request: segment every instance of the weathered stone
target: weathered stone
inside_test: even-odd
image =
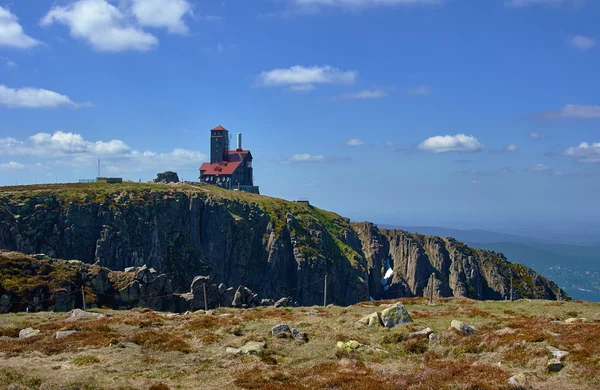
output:
[[[451,324],[451,328],[455,329],[460,332],[467,335],[471,335],[476,333],[477,329],[472,326],[465,323],[461,321],[456,320],[452,320]]]
[[[384,326],[388,328],[392,328],[396,326],[414,322],[403,304],[399,302],[385,309],[381,313],[381,320]]]
[[[84,311],[80,309],[74,309],[71,313],[70,317],[65,321],[75,321],[89,319],[97,319],[106,318],[103,314],[91,312]]]
[[[24,328],[26,329],[22,329],[19,333],[19,337],[20,339],[24,339],[37,336],[40,335],[41,331],[36,329],[30,328]]]
[[[243,354],[250,355],[262,355],[265,351],[267,346],[265,342],[248,341],[245,345],[240,348],[240,350]]]
[[[560,361],[562,361],[570,354],[566,351],[560,350],[551,346],[548,346],[547,348],[552,357],[559,360]]]
[[[419,331],[414,331],[416,332],[409,333],[409,336],[423,336],[428,337],[429,335],[434,333],[434,331],[430,328],[426,328]]]
[[[226,354],[234,355],[238,355],[241,354],[241,350],[236,348],[228,347],[227,347],[225,351]]]
[[[364,317],[358,321],[359,324],[364,325],[370,327],[379,327],[383,326],[383,324],[380,315],[376,312],[371,314]]]
[[[590,321],[589,319],[582,317],[578,317],[580,318],[569,318],[564,321],[569,324],[580,323],[589,323]]]
[[[549,372],[558,372],[564,368],[564,364],[557,358],[548,358],[547,368]]]
[[[293,305],[293,301],[291,297],[285,297],[280,299],[274,303],[274,307],[278,308],[283,307],[289,307]]]
[[[143,284],[149,284],[154,282],[159,275],[158,275],[157,271],[152,268],[149,268],[145,265],[138,269],[138,270],[135,277],[136,280]]]
[[[268,306],[273,306],[275,302],[274,301],[273,299],[261,299],[259,303],[259,306],[267,307]]]
[[[337,342],[337,348],[340,350],[347,352],[352,352],[367,349],[368,346],[362,344],[355,340],[351,340],[347,342],[343,342],[341,341]]]
[[[251,290],[244,286],[239,286],[235,294],[231,304],[234,307],[245,307],[243,306],[249,307],[253,306],[253,302],[257,299],[257,295],[252,292]]]
[[[434,333],[430,333],[428,337],[429,339],[429,344],[431,345],[435,344],[439,342],[439,336]]]
[[[308,342],[309,341],[308,334],[299,330],[295,328],[292,328],[291,331],[294,339],[298,341],[304,342]]]
[[[76,333],[78,333],[78,331],[76,330],[67,330],[63,331],[57,331],[55,335],[56,340],[57,339],[61,339]]]
[[[288,325],[284,324],[280,324],[275,326],[272,328],[272,336],[276,337],[285,338],[290,337],[292,336],[291,331]]]
[[[514,387],[523,387],[527,386],[527,382],[526,377],[523,373],[512,376],[508,380],[508,384]]]

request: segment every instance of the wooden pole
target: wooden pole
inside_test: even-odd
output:
[[[561,298],[561,290],[559,286],[558,291],[558,301],[559,301],[563,300]]]
[[[207,296],[206,283],[203,283],[204,302],[205,310],[206,311],[208,311],[208,305]]]
[[[429,304],[432,305],[433,303],[433,287],[434,275],[433,272],[430,276],[430,287],[429,291],[430,293],[430,297]]]
[[[86,306],[85,293],[83,287],[81,291],[82,293],[82,306],[84,311],[86,310]]]
[[[512,303],[513,299],[513,278],[511,275],[510,284],[510,300]]]
[[[327,282],[328,276],[326,273],[324,281],[324,306],[327,306]]]

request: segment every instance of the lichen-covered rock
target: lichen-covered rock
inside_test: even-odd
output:
[[[431,346],[437,344],[439,341],[439,336],[434,333],[430,333],[428,337],[429,339],[429,345]]]
[[[527,386],[527,381],[526,377],[523,373],[512,376],[508,380],[508,384],[514,387],[518,387],[522,388]]]
[[[381,320],[384,326],[388,328],[392,328],[399,325],[403,325],[408,323],[412,323],[413,321],[410,315],[402,303],[398,302],[385,309],[381,313]]]
[[[381,319],[379,313],[376,312],[371,314],[364,317],[358,321],[358,324],[363,325],[370,327],[379,327],[383,326],[382,320]]]
[[[451,328],[452,328],[466,335],[471,335],[476,333],[477,329],[472,326],[465,323],[461,321],[456,320],[452,320],[451,324]]]
[[[265,342],[249,341],[243,346],[239,349],[241,353],[248,355],[256,355],[260,356],[260,355],[264,354],[265,351],[267,346]]]
[[[287,324],[280,324],[273,327],[271,332],[273,337],[287,338],[292,336],[291,330]]]
[[[37,336],[40,335],[41,331],[37,329],[34,329],[30,327],[31,328],[26,328],[21,330],[19,333],[19,337],[20,339],[24,339]]]
[[[337,342],[337,348],[342,351],[348,352],[352,352],[367,349],[369,347],[366,345],[362,344],[355,340],[351,340],[347,342],[343,342],[341,341]]]
[[[557,359],[562,362],[569,354],[567,351],[564,351],[551,346],[548,346],[547,348],[549,352],[552,357],[553,358]]]
[[[592,322],[588,319],[583,317],[580,317],[576,318],[569,318],[564,321],[569,324],[584,323],[588,323]]]

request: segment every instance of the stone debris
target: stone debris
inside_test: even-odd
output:
[[[67,330],[63,331],[57,331],[55,335],[56,340],[57,339],[61,339],[76,333],[78,333],[78,331],[76,330]]]
[[[105,315],[98,313],[84,311],[80,309],[74,309],[71,313],[70,317],[66,320],[71,322],[80,320],[93,319],[100,319],[105,318]]]
[[[466,335],[471,335],[476,334],[477,330],[476,328],[461,321],[456,320],[452,320],[451,324],[451,328],[452,328]]]
[[[24,328],[26,329],[22,329],[19,333],[19,337],[20,339],[24,339],[37,336],[40,335],[41,331],[37,329],[29,328]]]
[[[239,349],[241,353],[248,355],[254,355],[259,356],[263,354],[265,352],[267,345],[265,342],[249,341],[243,346]]]
[[[275,326],[272,328],[272,336],[275,337],[284,338],[288,338],[292,337],[292,333],[291,330],[288,325],[284,324],[280,324]]]
[[[512,376],[508,380],[508,384],[514,387],[518,387],[521,388],[527,386],[527,381],[526,377],[523,373]]]

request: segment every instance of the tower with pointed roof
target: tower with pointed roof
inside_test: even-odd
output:
[[[255,193],[259,193],[259,186],[254,186],[253,167],[252,163],[253,159],[251,152],[242,148],[242,143],[241,133],[238,133],[238,143],[237,148],[233,150],[229,150],[229,131],[220,125],[211,130],[210,162],[204,162],[200,168],[200,179],[202,183],[216,185],[223,188],[243,191]]]

